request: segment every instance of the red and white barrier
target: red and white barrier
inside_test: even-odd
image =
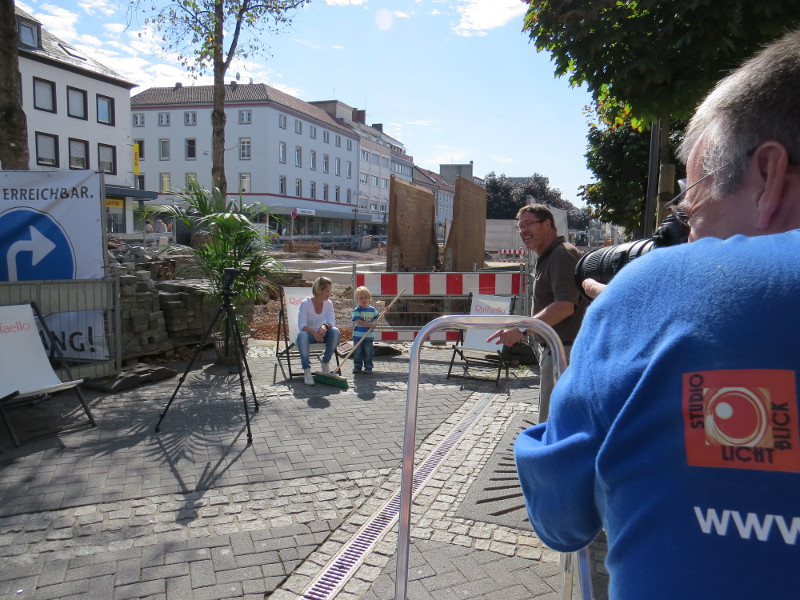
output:
[[[403,299],[407,300],[417,297],[467,297],[470,293],[503,296],[516,296],[524,293],[523,277],[519,272],[480,273],[476,272],[462,273],[442,272],[430,273],[374,273],[365,272],[356,274],[356,286],[366,286],[373,296],[392,298],[405,288]],[[375,331],[375,340],[412,342],[419,331],[412,330],[385,330],[378,327]],[[455,341],[459,335],[457,331],[439,331],[432,334],[431,339],[437,341]]]
[[[517,295],[523,293],[521,273],[515,272],[481,273],[476,272],[464,273],[364,273],[356,273],[356,285],[367,287],[374,296],[395,296],[405,287],[404,296],[466,296],[470,293],[506,296]]]
[[[528,253],[527,249],[501,249],[497,251],[497,261],[502,262],[521,262],[527,260]]]

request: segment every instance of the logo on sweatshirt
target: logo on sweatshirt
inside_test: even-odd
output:
[[[798,430],[798,410],[794,372],[787,370],[745,370],[699,371],[683,375],[683,413],[687,464],[695,466],[738,468],[773,471],[800,472],[800,434]]]

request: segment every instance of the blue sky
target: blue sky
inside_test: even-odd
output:
[[[555,79],[548,54],[537,53],[521,28],[527,4],[516,0],[311,0],[281,32],[262,35],[259,43],[266,51],[234,62],[225,80],[266,83],[306,101],[337,99],[356,108],[367,108],[367,123],[382,123],[386,132],[401,141],[419,166],[438,172],[440,163],[474,163],[474,174],[481,177],[492,171],[510,176],[545,175],[564,198],[579,206],[578,187],[592,180],[585,163],[587,125],[583,109],[591,100],[586,90],[571,88],[566,79]],[[133,93],[152,86],[191,85],[193,80],[144,24],[144,14],[128,15],[127,2],[120,0],[17,0],[17,5],[39,19],[48,30],[139,85]],[[211,84],[210,73],[193,82],[197,84]]]

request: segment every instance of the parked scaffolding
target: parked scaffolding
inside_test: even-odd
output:
[[[527,314],[529,303],[526,266],[522,265],[518,271],[465,272],[387,273],[354,272],[354,288],[365,285],[370,291],[374,300],[388,304],[399,292],[405,288],[403,296],[375,329],[375,339],[382,341],[413,341],[420,329],[430,321],[444,315],[469,314],[469,293],[515,297],[519,314]],[[459,335],[457,330],[435,332],[431,341],[455,341]]]

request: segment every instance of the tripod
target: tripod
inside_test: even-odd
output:
[[[225,316],[225,327],[226,345],[228,340],[232,340],[237,363],[237,367],[246,421],[248,445],[252,443],[252,436],[249,411],[247,403],[243,371],[246,371],[253,397],[255,413],[260,408],[257,400],[252,377],[246,358],[244,347],[236,318],[235,308],[232,303],[232,298],[236,295],[231,286],[239,272],[236,268],[225,268],[223,278],[223,301],[211,323],[197,347],[166,406],[160,416],[155,428],[155,432],[159,432],[160,425],[198,356],[211,334],[220,317]]]

